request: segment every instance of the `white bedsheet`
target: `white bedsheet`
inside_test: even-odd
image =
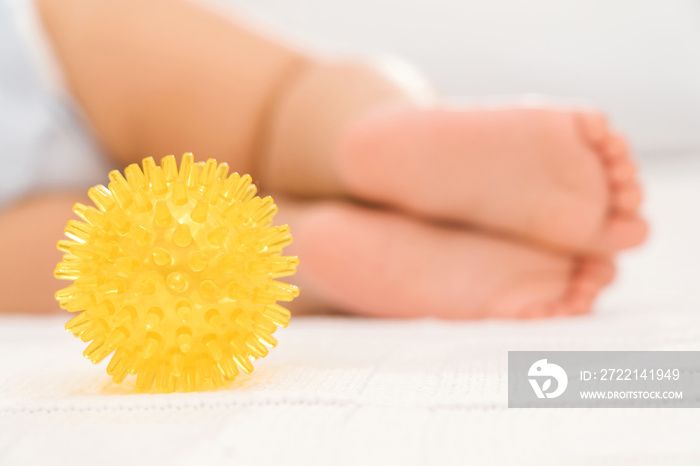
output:
[[[66,318],[0,317],[0,464],[198,464],[608,464],[700,464],[700,409],[507,409],[507,350],[700,350],[700,159],[680,159],[654,163],[645,173],[649,195],[648,209],[654,224],[654,234],[646,247],[623,258],[619,282],[602,298],[598,310],[591,316],[531,322],[443,322],[435,320],[396,321],[347,318],[294,318],[289,328],[278,331],[279,345],[249,376],[241,377],[232,387],[214,392],[164,395],[134,395],[124,386],[113,386],[102,365],[95,367],[80,356],[85,345],[61,330]]]

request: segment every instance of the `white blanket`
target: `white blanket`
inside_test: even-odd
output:
[[[625,256],[619,281],[602,299],[596,312],[590,316],[529,322],[444,322],[433,320],[398,321],[351,318],[294,318],[289,328],[278,331],[279,346],[257,363],[255,371],[226,389],[213,392],[163,395],[130,394],[128,383],[115,387],[105,373],[105,362],[96,368],[80,356],[85,344],[61,330],[67,317],[5,317],[0,319],[0,465],[73,464],[313,464],[700,464],[700,409],[507,409],[507,350],[700,350],[700,159],[656,162],[645,173],[649,195],[648,207],[654,226],[653,238],[642,250]]]

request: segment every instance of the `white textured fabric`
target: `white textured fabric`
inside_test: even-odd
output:
[[[700,219],[698,214],[700,162],[668,161],[647,171],[649,206],[654,224],[653,238],[645,248],[625,258],[620,279],[591,316],[528,322],[445,322],[434,320],[395,321],[352,318],[294,318],[289,328],[278,331],[279,344],[266,359],[257,362],[255,371],[226,389],[213,392],[163,395],[138,395],[129,393],[129,384],[114,386],[104,371],[105,363],[96,368],[80,356],[85,344],[62,331],[66,317],[5,317],[0,319],[0,465],[70,464],[210,464],[547,464],[676,465],[700,463],[700,409],[507,409],[507,350],[700,350]]]

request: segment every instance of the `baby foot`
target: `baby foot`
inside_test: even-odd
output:
[[[307,312],[310,301],[322,307],[379,317],[420,317],[431,316],[452,319],[496,317],[505,318],[534,318],[590,312],[593,301],[601,289],[611,281],[614,271],[611,260],[599,258],[578,259],[480,233],[434,225],[399,214],[341,203],[320,203],[303,206],[285,204],[280,210],[280,220],[290,225],[296,236],[289,252],[304,258],[295,280],[304,290],[292,312]]]
[[[599,157],[604,167],[609,194],[609,199],[607,215],[607,224],[603,231],[598,246],[604,250],[617,250],[632,247],[642,243],[646,236],[647,226],[641,218],[639,211],[643,199],[642,189],[637,177],[636,168],[630,156],[626,141],[622,136],[609,130],[605,118],[598,114],[581,112],[575,114],[578,126],[584,139]]]
[[[335,171],[347,191],[368,201],[384,203],[431,218],[469,224],[520,237],[568,251],[606,253],[638,245],[645,239],[647,226],[639,213],[641,190],[624,140],[608,128],[603,117],[593,113],[527,108],[459,110],[402,108],[376,112],[360,119],[350,126],[339,140],[334,153]]]

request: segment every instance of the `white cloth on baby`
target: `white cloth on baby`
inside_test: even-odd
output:
[[[62,84],[60,71],[56,65],[31,0],[0,0],[0,210],[13,201],[39,191],[58,190],[67,188],[82,189],[105,181],[109,166],[108,161],[93,138],[81,114]]]

